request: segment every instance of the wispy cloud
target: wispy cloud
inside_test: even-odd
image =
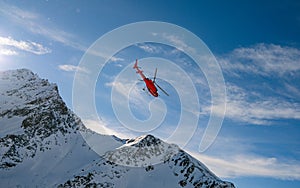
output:
[[[113,56],[113,57],[110,58],[110,61],[115,62],[125,61],[124,60],[123,58]]]
[[[18,51],[24,51],[29,52],[34,54],[39,55],[50,53],[51,53],[51,50],[49,48],[45,47],[41,44],[35,42],[29,41],[18,41],[10,37],[1,37],[0,35],[0,53],[4,55],[17,55],[18,53]]]
[[[1,14],[6,17],[12,22],[16,24],[17,24],[17,26],[27,30],[34,34],[37,34],[42,36],[46,38],[63,44],[71,47],[78,50],[85,51],[87,48],[81,44],[74,41],[78,41],[78,37],[72,34],[66,32],[60,29],[53,27],[51,27],[51,23],[45,18],[39,14],[37,13],[21,9],[15,6],[6,4],[7,3],[1,3],[0,10],[0,14]]]
[[[277,158],[273,157],[267,157],[251,155],[236,155],[226,159],[212,156],[205,155],[197,153],[190,153],[195,157],[204,163],[217,175],[224,178],[233,177],[253,176],[258,177],[269,177],[279,179],[300,180],[300,161],[291,160],[289,161],[281,161]]]
[[[109,82],[105,83],[105,86],[110,87],[114,87],[118,93],[123,94],[121,95],[126,95],[127,98],[126,92],[127,94],[127,91],[131,89],[131,84],[127,84],[127,82],[126,81],[122,82],[116,81],[111,81],[113,82]]]
[[[11,6],[7,4],[2,2],[1,5],[2,9],[1,7],[0,12],[4,13],[6,15],[16,19],[28,19],[32,20],[40,18],[39,17],[39,15],[35,13],[21,9],[15,6]]]
[[[271,97],[267,97],[263,96],[259,93],[252,91],[248,91],[240,87],[233,85],[227,84],[227,96],[226,117],[239,122],[243,122],[260,125],[271,125],[277,119],[300,119],[300,104],[282,100],[281,98]],[[204,110],[208,111],[209,107]]]
[[[141,91],[128,80],[121,80],[124,82],[118,81],[114,81],[106,83],[105,86],[111,87],[115,88],[115,90],[119,95],[123,95],[126,98],[128,98],[128,102],[130,102],[131,106],[132,107],[140,111],[141,109],[142,111],[141,106],[143,106],[148,103],[145,97],[146,94]],[[119,101],[119,103],[124,103],[124,101]],[[129,96],[127,96],[128,92],[129,90]],[[119,99],[114,99],[117,100]]]
[[[0,46],[0,55],[12,56],[17,55],[18,55],[17,51],[10,49],[4,48]]]
[[[170,42],[178,49],[182,51],[185,51],[195,53],[196,51],[196,50],[186,43],[184,39],[179,36],[170,34],[163,33],[162,36],[162,37]]]
[[[284,83],[284,87],[287,92],[282,93],[290,98],[299,98],[300,96],[300,89],[295,86],[288,83]]]
[[[248,48],[244,47],[235,49],[230,53],[218,58],[226,77],[235,79],[227,79],[227,102],[226,117],[238,121],[254,124],[269,125],[278,119],[300,119],[300,105],[297,101],[300,92],[298,87],[292,80],[297,78],[299,76],[300,64],[300,50],[295,48],[271,44],[265,44],[261,43]],[[245,82],[247,83],[247,87],[245,87]],[[287,100],[288,98],[292,100]]]
[[[129,138],[133,138],[139,135],[132,134],[134,133],[122,126],[120,126],[119,122],[116,122],[111,119],[106,119],[102,117],[102,119],[97,118],[89,119],[84,119],[83,122],[86,127],[100,134],[110,135],[114,135],[120,138],[126,139]]]
[[[244,47],[235,49],[234,51],[218,59],[224,71],[228,72],[230,74],[239,72],[262,75],[266,76],[273,75],[282,76],[285,74],[299,72],[300,68],[300,62],[299,64],[300,56],[300,50],[295,48],[290,47],[286,47],[278,45],[261,43],[248,48]]]
[[[74,72],[78,71],[86,73],[88,73],[88,70],[85,69],[81,67],[67,64],[63,64],[65,65],[60,65],[57,67],[61,70],[68,72]]]
[[[138,47],[146,52],[153,54],[161,53],[165,51],[161,46],[153,44],[147,43],[143,43],[141,44],[137,44],[137,48]]]
[[[175,55],[174,54],[182,53],[180,52],[183,51],[195,53],[196,51],[197,50],[187,44],[186,40],[184,37],[168,33],[152,33],[153,36],[159,37],[164,40],[168,41],[171,45],[172,46],[176,48],[172,50],[167,52],[167,53]],[[162,47],[158,45],[152,45],[149,43],[144,43],[137,46],[149,53],[160,53],[164,52],[165,54],[165,49]]]

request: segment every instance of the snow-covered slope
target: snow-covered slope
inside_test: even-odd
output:
[[[222,181],[205,167],[203,164],[195,159],[175,145],[166,143],[159,139],[151,135],[146,135],[134,139],[128,140],[126,144],[112,151],[106,153],[104,159],[100,159],[84,167],[80,173],[76,174],[74,178],[70,179],[59,186],[66,187],[78,186],[121,187],[139,188],[168,187],[172,188],[179,187],[199,187],[206,188],[210,187],[227,188],[232,188],[235,186],[231,183]]]
[[[30,71],[25,69],[11,71],[0,72],[0,175],[1,179],[0,183],[0,187],[15,187],[17,186],[30,187],[37,185],[38,187],[51,186],[63,181],[68,178],[72,178],[74,173],[83,166],[100,157],[91,150],[82,137],[79,130],[91,134],[97,134],[85,129],[80,119],[67,108],[58,93],[57,85],[51,84],[46,80],[41,79]],[[117,147],[123,143],[117,141],[111,136],[98,135],[98,139],[104,144],[110,141],[109,145]]]
[[[100,135],[85,128],[79,118],[68,109],[58,93],[57,86],[25,69],[11,71],[0,72],[0,187],[122,187],[229,187],[234,187],[233,184],[220,180],[201,163],[173,144],[169,144],[151,135],[147,135],[124,141],[108,135]],[[83,138],[81,133],[99,143],[100,147],[103,146],[102,157],[92,151]]]

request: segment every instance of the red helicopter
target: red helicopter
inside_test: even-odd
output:
[[[140,70],[137,64],[138,64],[138,60],[137,59],[133,67],[133,68],[137,70],[136,73],[140,74],[141,77],[145,83],[148,90],[150,94],[154,96],[154,97],[158,97],[158,92],[156,86],[165,94],[168,96],[170,95],[164,90],[155,82],[156,80],[157,69],[156,67],[155,72],[153,80],[152,80],[148,78],[144,75],[142,70]],[[146,88],[142,89],[145,90],[145,89]]]

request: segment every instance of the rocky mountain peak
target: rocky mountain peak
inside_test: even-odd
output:
[[[40,151],[51,149],[51,147],[47,146],[54,142],[58,144],[58,138],[71,133],[82,125],[81,121],[69,110],[58,93],[58,89],[56,84],[50,84],[47,80],[39,78],[36,74],[27,69],[20,69],[10,71],[0,72],[0,123],[1,127],[0,140],[0,144],[1,148],[0,153],[0,168],[11,168],[21,163],[26,158],[32,158]],[[53,140],[49,138],[53,136]]]
[[[234,188],[233,184],[221,180],[211,172],[200,162],[185,152],[176,145],[167,143],[152,135],[145,135],[125,141],[109,135],[100,135],[86,129],[81,121],[65,104],[59,94],[57,86],[40,77],[25,68],[19,70],[0,72],[0,178],[1,176],[0,187],[129,187],[190,187],[205,187]],[[80,131],[91,135],[93,142],[103,150],[102,154],[97,153],[90,148]]]
[[[134,139],[130,139],[125,143],[128,145],[138,147],[142,147],[146,146],[150,147],[149,146],[161,144],[162,141],[161,140],[157,138],[152,135],[145,135],[138,137]]]

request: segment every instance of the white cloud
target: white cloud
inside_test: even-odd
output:
[[[0,55],[5,55],[9,56],[18,55],[17,51],[9,49],[8,49],[1,47],[0,48]]]
[[[197,153],[192,153],[191,151],[191,155],[207,165],[209,169],[211,169],[216,175],[224,178],[233,177],[253,176],[258,177],[267,177],[279,179],[300,180],[300,161],[291,160],[283,162],[278,159],[274,157],[266,157],[250,155],[236,155],[226,159]]]
[[[47,38],[56,42],[58,42],[71,47],[78,50],[85,51],[87,48],[79,43],[76,41],[78,41],[78,37],[59,29],[51,27],[48,19],[44,18],[40,15],[36,13],[21,9],[15,6],[10,5],[3,3],[1,3],[0,9],[0,13],[5,16],[12,22],[17,24],[18,26],[31,32],[34,34],[37,34]]]
[[[233,85],[227,84],[227,98],[226,113],[226,117],[236,121],[243,122],[260,125],[271,125],[275,119],[300,119],[300,105],[297,103],[293,103],[286,101],[282,100],[281,98],[269,97],[262,96],[261,94],[251,91],[247,91],[237,86]],[[210,111],[210,107],[206,107],[204,111]]]
[[[126,135],[120,134],[113,130],[108,128],[109,123],[106,122],[106,121],[98,119],[86,119],[88,120],[84,120],[84,124],[87,128],[92,130],[100,134],[113,135],[117,135],[121,137],[122,138],[127,138]]]
[[[175,35],[172,35],[164,33],[162,36],[162,37],[170,42],[178,49],[182,51],[186,51],[188,52],[195,53],[196,51],[195,49],[191,47],[187,44],[186,43],[183,38],[180,37]]]
[[[177,54],[181,52],[179,51],[195,53],[197,51],[189,45],[188,45],[185,40],[184,37],[181,37],[173,34],[165,33],[152,33],[153,36],[157,36],[162,38],[162,39],[166,40],[171,43],[173,47],[175,47],[176,48],[167,53],[172,54]],[[145,44],[143,44],[138,46],[139,47],[147,52],[152,53],[156,53],[163,52],[165,53],[164,49],[159,46],[155,45]]]
[[[143,96],[147,94],[142,91],[142,89],[140,92],[139,88],[137,88],[135,84],[127,80],[121,80],[124,82],[117,81],[113,81],[105,84],[105,86],[111,87],[115,89],[115,91],[119,93],[121,95],[126,96],[124,97],[129,99],[128,100],[134,109],[135,108],[141,110],[141,106],[147,104],[147,99]],[[119,103],[124,103],[124,101],[119,101]],[[129,92],[129,97],[128,95]],[[117,100],[119,99],[114,99]],[[146,92],[148,92],[147,90]]]
[[[126,81],[126,79],[124,82],[114,81],[106,83],[105,82],[105,86],[112,87],[114,87],[118,93],[119,93],[126,96],[127,98],[126,92],[127,94],[129,89],[130,90],[132,86],[132,84],[128,84]]]
[[[100,134],[113,135],[117,136],[117,137],[125,139],[129,138],[133,138],[137,136],[137,135],[132,134],[132,132],[122,126],[118,126],[121,125],[117,122],[114,122],[110,120],[96,118],[94,119],[87,119],[83,120],[84,125],[89,129]]]
[[[115,57],[114,56],[110,58],[110,61],[115,62],[124,61],[124,59],[123,58]]]
[[[10,37],[1,37],[0,35],[0,50],[1,54],[6,55],[16,55],[18,54],[17,50],[19,50],[29,52],[37,55],[41,55],[49,53],[51,53],[51,51],[49,48],[45,47],[41,44],[35,42],[29,41],[18,41]]]
[[[138,44],[137,47],[138,47],[146,52],[154,54],[155,53],[162,53],[164,50],[162,47],[156,44],[157,45],[152,44],[144,43],[142,44]]]
[[[6,4],[2,3],[1,2],[1,6],[2,8],[0,10],[1,12],[10,16],[13,17],[21,19],[29,19],[31,20],[38,19],[39,16],[36,14],[32,12],[26,11],[18,8],[14,6],[10,6]]]
[[[278,45],[261,43],[249,48],[244,47],[235,49],[234,51],[227,55],[218,59],[223,69],[230,74],[239,72],[243,72],[251,74],[255,74],[267,76],[277,75],[278,76],[282,76],[287,73],[298,72],[300,69],[300,50],[295,48],[290,47],[286,47]]]
[[[60,65],[57,67],[61,70],[69,72],[74,72],[78,71],[86,73],[87,73],[89,72],[85,69],[81,67],[72,65],[64,64],[65,65]]]
[[[288,83],[284,83],[285,91],[287,91],[282,93],[290,98],[299,98],[300,96],[300,89],[295,86],[292,85]]]
[[[261,76],[249,83],[252,89],[250,91],[246,86],[239,83],[240,82],[234,83],[227,82],[227,106],[226,115],[227,117],[238,121],[256,124],[272,124],[272,120],[279,119],[300,119],[300,104],[291,99],[298,99],[300,91],[296,85],[291,85],[293,79],[297,78],[300,68],[300,50],[294,48],[271,44],[258,44],[248,48],[237,48],[230,53],[218,59],[224,71],[225,75],[232,78],[235,77],[242,80],[251,79],[257,75]],[[260,79],[263,79],[264,85],[262,84]],[[287,100],[288,97],[292,100]]]
[[[42,36],[49,40],[60,43],[64,45],[83,52],[87,52],[93,55],[101,57],[108,59],[113,62],[117,62],[124,61],[124,59],[116,57],[111,57],[105,52],[96,51],[88,50],[87,46],[83,44],[79,37],[69,32],[67,32],[51,23],[48,19],[39,14],[35,12],[24,10],[15,6],[9,5],[5,3],[0,3],[0,13],[9,19],[13,23],[14,23],[19,27],[28,31],[36,35]]]

